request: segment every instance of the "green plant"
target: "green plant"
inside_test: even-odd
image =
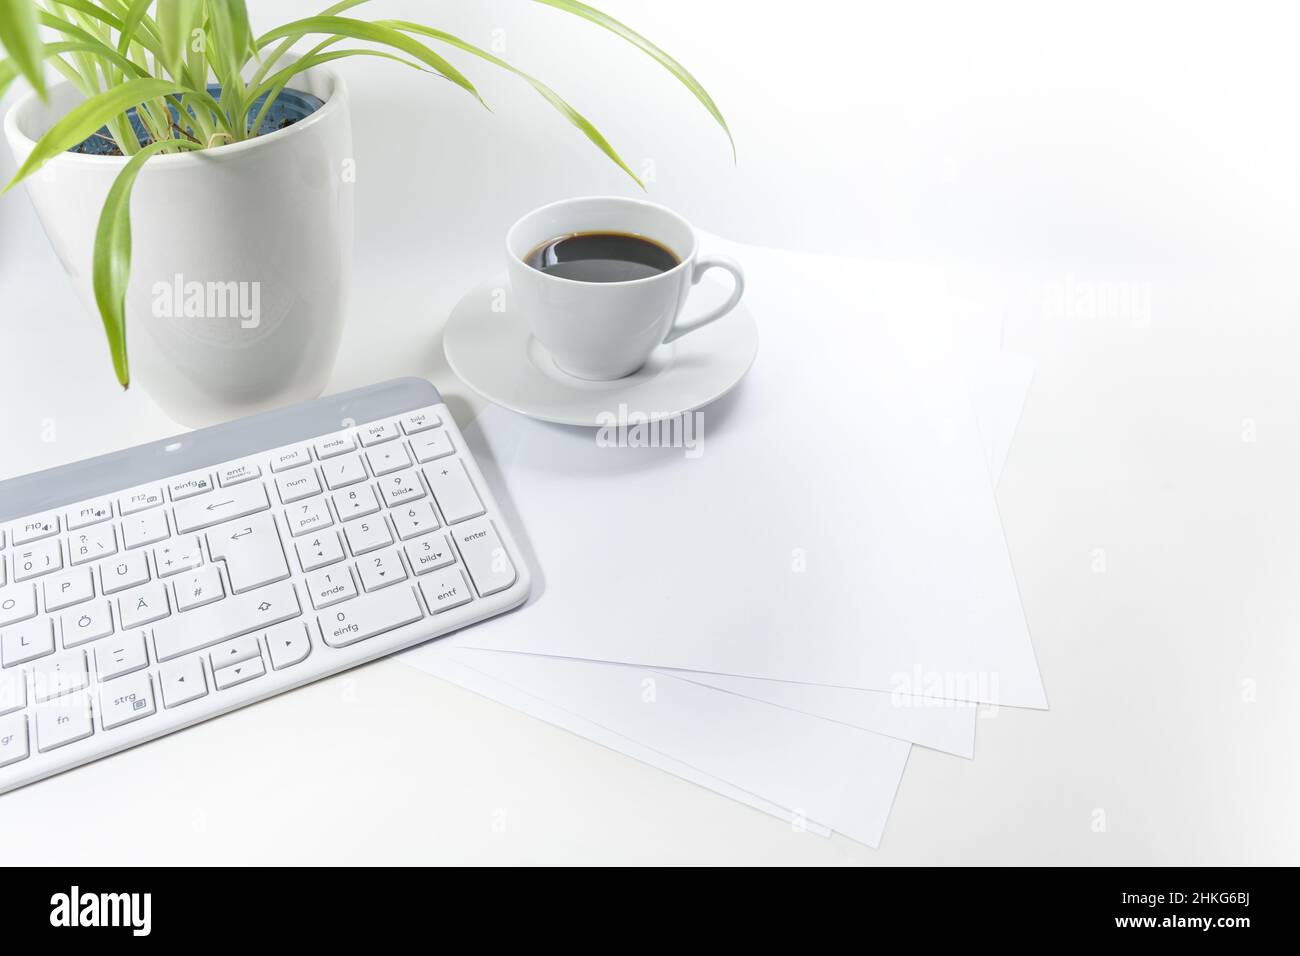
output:
[[[439,76],[483,102],[472,82],[423,39],[466,53],[521,77],[590,141],[644,188],[642,183],[601,133],[554,90],[489,52],[447,32],[409,21],[356,19],[341,14],[370,0],[342,0],[313,17],[286,23],[256,37],[252,32],[244,0],[0,0],[0,44],[9,56],[0,62],[0,97],[20,75],[45,97],[44,65],[48,63],[86,96],[41,137],[4,192],[54,158],[105,128],[127,161],[105,201],[97,228],[92,267],[95,298],[106,331],[115,372],[124,388],[130,383],[125,340],[125,298],[131,260],[130,195],[142,165],[155,154],[216,148],[256,136],[271,105],[298,73],[331,60],[354,56],[378,56]],[[534,0],[589,21],[625,39],[659,63],[692,92],[731,139],[730,131],[712,98],[685,68],[634,30],[578,0]],[[318,41],[297,59],[282,65],[283,57],[308,36]],[[377,47],[336,48],[344,40],[367,42]],[[129,119],[133,112],[146,132],[141,138]],[[207,90],[215,82],[219,96]]]

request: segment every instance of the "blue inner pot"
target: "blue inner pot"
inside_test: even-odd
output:
[[[324,101],[310,94],[285,88],[280,94],[276,101],[268,111],[256,135],[263,135],[287,127],[305,118],[324,106]],[[121,155],[106,126],[102,127],[98,132],[77,145],[70,148],[70,152],[92,155]],[[135,108],[131,108],[126,114],[140,142],[149,142],[149,135]],[[244,121],[248,123],[256,117],[269,94],[263,94],[253,102]],[[219,100],[222,88],[218,85],[208,85],[207,90],[214,98]],[[177,120],[179,112],[174,103],[168,100],[168,108],[173,120]]]

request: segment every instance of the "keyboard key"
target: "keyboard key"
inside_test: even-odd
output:
[[[225,597],[225,591],[217,566],[210,564],[173,581],[173,587],[178,611],[185,612],[221,599]]]
[[[197,535],[175,539],[153,549],[154,567],[159,578],[167,577],[200,567],[203,562],[202,550]]]
[[[356,442],[350,432],[342,432],[315,442],[316,457],[322,461],[356,450]]]
[[[265,665],[261,657],[230,666],[214,671],[214,685],[219,690],[227,689],[264,675],[266,671]]]
[[[286,505],[321,493],[322,488],[314,469],[298,471],[277,478],[276,482],[282,504]]]
[[[209,653],[210,665],[214,671],[261,656],[261,646],[256,634],[235,639],[212,649]]]
[[[365,557],[357,562],[363,588],[369,593],[407,580],[407,572],[402,562],[397,548],[388,548]]]
[[[262,476],[261,467],[254,461],[245,461],[222,467],[218,472],[218,484],[224,488],[243,483]]]
[[[69,540],[69,549],[70,563],[75,566],[115,555],[118,550],[115,528],[107,524],[86,529],[78,533],[73,534]]]
[[[444,535],[432,535],[406,545],[404,549],[411,566],[417,575],[422,575],[445,567],[455,562],[455,554]]]
[[[379,489],[386,507],[393,508],[405,503],[417,500],[425,496],[425,491],[415,470],[411,469],[394,475],[389,475],[378,482]]]
[[[208,696],[208,680],[203,673],[203,657],[184,657],[176,661],[162,665],[159,670],[159,686],[162,692],[162,705],[166,708],[176,708],[193,700]]]
[[[373,490],[368,486],[363,486],[335,493],[330,497],[341,521],[345,522],[379,512],[380,507]]]
[[[0,768],[27,758],[29,754],[28,728],[27,717],[23,714],[18,714],[0,719]]]
[[[94,648],[96,673],[99,681],[111,680],[147,667],[149,662],[144,631],[135,631],[127,635],[98,645]]]
[[[300,622],[291,622],[269,630],[265,635],[272,665],[275,670],[280,670],[305,660],[310,655],[311,645],[306,626]]]
[[[472,596],[461,571],[457,568],[450,568],[420,582],[420,588],[431,613],[436,614],[469,602]]]
[[[410,456],[403,444],[399,443],[386,445],[367,451],[366,456],[371,472],[378,477],[406,468],[412,464]]]
[[[27,703],[26,671],[18,668],[0,670],[0,717],[25,707]]]
[[[14,553],[13,581],[21,582],[60,570],[64,567],[61,544],[58,539],[50,539],[26,546]]]
[[[56,534],[60,531],[60,520],[58,515],[50,514],[33,517],[13,524],[11,534],[12,542],[15,547],[43,539]]]
[[[181,502],[173,507],[177,534],[183,534],[209,527],[226,521],[251,515],[269,509],[270,503],[264,486],[260,483],[250,483],[223,490],[218,494],[205,496],[198,499]]]
[[[364,425],[358,429],[362,445],[368,447],[392,440],[400,436],[400,432],[397,423],[393,421],[377,422]]]
[[[336,532],[329,532],[295,543],[300,565],[305,573],[337,562],[343,559],[345,555],[342,545]]]
[[[169,619],[153,628],[155,657],[161,663],[299,616],[302,612],[294,585],[288,582],[281,582],[244,594],[239,594]]]
[[[84,689],[89,683],[85,652],[81,650],[73,650],[46,657],[38,661],[33,668],[33,687],[35,703],[42,703],[60,696]]]
[[[168,483],[168,491],[173,502],[178,501],[211,491],[213,487],[212,479],[210,474],[203,473],[182,477]]]
[[[337,490],[366,480],[368,474],[360,456],[353,455],[331,462],[321,468],[324,475],[327,487],[331,490]]]
[[[125,593],[117,599],[118,609],[118,618],[124,630],[129,630],[143,626],[170,616],[170,609],[166,586],[160,582],[154,582]]]
[[[47,579],[43,582],[44,598],[44,606],[47,613],[58,611],[93,598],[95,594],[92,572],[88,567],[70,571]]]
[[[161,486],[151,488],[147,488],[121,496],[118,500],[118,513],[124,517],[162,504],[164,500]]]
[[[442,422],[436,412],[430,411],[420,411],[403,416],[400,421],[403,431],[409,436],[440,426]]]
[[[422,435],[411,439],[411,446],[416,458],[419,463],[427,463],[452,454],[455,450],[449,433],[445,430],[440,430],[426,435]]]
[[[206,696],[208,692],[206,680],[201,658],[197,656],[191,656],[162,665],[159,672],[159,680],[164,706],[170,709]]]
[[[108,596],[149,581],[150,577],[148,562],[144,552],[128,552],[113,560],[99,564],[101,590],[104,595]]]
[[[510,587],[516,580],[516,571],[506,551],[492,522],[486,519],[482,519],[456,526],[452,535],[467,570],[480,596],[484,597]]]
[[[440,524],[430,501],[418,501],[413,504],[395,509],[391,513],[396,531],[400,540],[407,540],[437,529]]]
[[[0,628],[33,617],[37,612],[36,588],[34,584],[16,584],[0,589]]]
[[[425,466],[423,470],[429,486],[446,522],[451,524],[484,514],[485,509],[467,474],[463,462],[455,460],[436,465]]]
[[[310,449],[306,446],[296,448],[278,452],[272,456],[271,465],[272,472],[277,473],[282,472],[308,464],[312,461]]]
[[[358,556],[393,543],[393,538],[384,519],[381,516],[373,519],[365,519],[345,526],[345,535],[352,554]]]
[[[83,607],[64,612],[60,617],[60,630],[64,648],[70,648],[111,635],[114,631],[113,620],[110,604],[106,602],[98,602]]]
[[[358,598],[318,616],[317,623],[325,644],[336,648],[346,646],[422,619],[424,614],[410,587],[396,587]]]
[[[0,633],[0,662],[6,669],[52,654],[54,650],[53,622],[49,619],[43,617],[10,626]]]
[[[100,499],[71,509],[66,513],[65,524],[68,531],[73,531],[110,519],[113,513],[111,499]]]
[[[151,678],[149,672],[136,672],[102,684],[100,690],[100,720],[104,730],[110,730],[154,714],[156,710]]]
[[[37,748],[39,752],[47,752],[93,735],[89,693],[79,693],[59,698],[35,708]]]
[[[357,596],[358,591],[350,570],[347,566],[315,572],[307,576],[307,589],[314,608],[319,610],[352,598]]]
[[[269,515],[261,515],[246,521],[241,521],[207,532],[208,549],[214,561],[224,559],[232,593],[239,594],[288,578],[290,571],[274,519]]]
[[[166,511],[158,510],[145,512],[122,522],[122,533],[124,547],[129,550],[166,540],[170,535]]]
[[[334,523],[326,501],[321,498],[314,498],[285,509],[285,518],[292,538],[312,531],[330,527]]]

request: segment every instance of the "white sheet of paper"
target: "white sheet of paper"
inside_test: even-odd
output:
[[[688,459],[681,448],[600,448],[590,430],[541,425],[494,407],[478,418],[489,460],[509,473],[507,508],[541,575],[528,611],[482,623],[459,640],[468,646],[1035,707],[1046,706],[964,383],[936,346],[937,328],[908,289],[890,285],[889,276],[827,283],[824,259],[750,249],[751,307],[766,318],[759,362],[739,390],[705,410],[704,454]]]

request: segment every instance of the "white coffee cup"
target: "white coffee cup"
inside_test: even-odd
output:
[[[533,335],[565,373],[587,380],[613,380],[635,373],[657,347],[700,329],[731,311],[743,295],[744,281],[741,266],[725,256],[699,256],[695,232],[687,221],[668,209],[646,201],[619,197],[589,197],[559,201],[539,208],[518,219],[506,236],[510,307],[520,309],[527,318]],[[585,282],[552,275],[525,264],[525,257],[543,243],[562,236],[591,232],[612,232],[644,237],[672,251],[680,263],[667,271],[644,278],[618,282]],[[735,288],[724,304],[695,318],[678,318],[692,288],[707,270],[717,267],[732,273]]]

